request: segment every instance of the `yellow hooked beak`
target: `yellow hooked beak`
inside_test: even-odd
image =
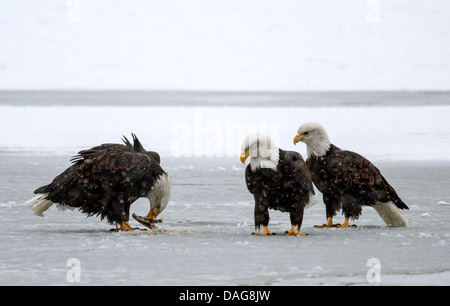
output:
[[[154,210],[155,210],[154,206],[150,211],[146,217],[151,219],[155,219],[158,215]]]
[[[246,161],[249,156],[249,151],[242,151],[240,157],[241,162],[242,162],[244,165]]]
[[[309,136],[304,135],[302,136],[299,134],[298,134],[294,137],[293,141],[295,146],[299,141],[301,141],[307,138]]]

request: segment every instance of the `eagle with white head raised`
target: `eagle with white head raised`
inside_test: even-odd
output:
[[[380,170],[364,157],[356,153],[340,149],[331,143],[325,129],[319,123],[305,123],[299,127],[294,140],[294,145],[301,141],[307,145],[307,158],[306,163],[311,173],[314,184],[323,195],[323,201],[326,207],[327,223],[320,227],[353,227],[349,223],[349,219],[358,219],[362,212],[362,206],[373,206],[388,226],[394,226],[399,227],[407,225],[407,221],[398,209],[409,209],[407,205],[401,200],[397,193],[381,174]],[[341,207],[346,221],[342,224],[334,225],[332,220]]]
[[[314,202],[314,191],[311,176],[301,155],[297,152],[280,150],[271,139],[267,136],[257,133],[247,137],[242,144],[241,162],[245,164],[246,160],[250,155],[250,164],[246,167],[245,176],[246,184],[249,191],[254,196],[255,204],[254,216],[256,235],[273,235],[268,229],[269,219],[269,209],[272,209],[290,213],[290,219],[292,227],[290,231],[286,232],[287,235],[307,235],[300,232],[305,207]],[[258,232],[261,226],[263,226],[262,233]]]

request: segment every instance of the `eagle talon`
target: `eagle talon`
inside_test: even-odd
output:
[[[120,227],[113,229],[109,230],[114,232],[127,231],[133,231],[138,229],[139,228],[134,228],[129,225],[128,222],[125,221],[121,223]]]
[[[287,235],[291,236],[295,236],[299,235],[302,236],[306,236],[310,234],[305,233],[297,232],[299,233],[291,233],[291,231],[285,231],[284,235],[289,236]]]
[[[357,225],[356,224],[350,225],[341,225],[339,224],[335,227],[340,228],[357,228]]]
[[[297,226],[293,225],[290,231],[286,231],[285,234],[285,235],[296,236],[298,235],[305,236],[309,234],[299,232],[296,227]]]
[[[275,233],[271,233],[268,229],[267,226],[263,226],[263,230],[262,233],[257,232],[253,232],[252,235],[259,235],[263,236],[263,235],[267,236],[276,235]]]
[[[349,218],[345,218],[345,220],[343,224],[341,225],[342,224],[337,224],[336,227],[339,228],[356,228],[357,226],[355,224],[351,225],[349,223]]]
[[[341,225],[339,224],[334,224],[330,225],[324,224],[322,225],[314,225],[314,228],[333,228],[338,227]]]
[[[313,227],[318,228],[328,228],[335,227],[341,224],[333,224],[332,219],[332,217],[330,217],[327,219],[327,223],[322,225],[316,225]]]

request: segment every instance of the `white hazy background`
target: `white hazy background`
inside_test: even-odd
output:
[[[0,89],[128,89],[173,90],[450,90],[450,2],[446,0],[342,0],[338,1],[320,0],[309,1],[293,0],[177,0],[66,0],[31,1],[27,0],[0,0]]]

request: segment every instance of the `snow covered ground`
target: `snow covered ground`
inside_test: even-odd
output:
[[[250,90],[449,90],[450,64],[448,58],[450,51],[450,6],[446,0],[423,1],[419,0],[343,0],[339,1],[275,0],[207,0],[164,0],[101,1],[97,0],[48,0],[44,2],[24,0],[0,1],[0,89],[83,89]]]
[[[314,106],[293,105],[261,107],[244,105],[212,106],[126,106],[126,101],[114,106],[91,106],[34,104],[0,105],[0,222],[3,234],[0,240],[0,285],[72,285],[67,279],[68,259],[79,259],[81,285],[387,285],[450,285],[450,233],[448,223],[450,216],[450,125],[448,119],[450,108],[448,104],[428,106],[425,98],[420,106],[401,104],[405,97],[399,94],[395,98],[400,104],[348,106],[340,102],[332,106],[320,106],[320,94]],[[408,228],[387,228],[372,208],[365,208],[356,229],[315,229],[313,225],[325,223],[325,212],[322,202],[306,211],[302,229],[308,237],[285,237],[281,234],[290,227],[288,214],[271,212],[270,230],[281,235],[270,237],[258,237],[250,235],[253,230],[253,201],[244,184],[244,168],[238,157],[242,136],[255,128],[266,129],[284,149],[297,150],[305,156],[305,146],[291,144],[300,123],[312,120],[323,122],[336,145],[359,152],[374,161],[411,209],[404,212],[409,222]],[[133,132],[138,135],[146,148],[161,152],[163,166],[173,178],[172,199],[162,216],[167,232],[154,232],[109,233],[111,226],[94,218],[88,218],[76,211],[59,211],[53,207],[41,218],[33,215],[24,202],[31,197],[34,189],[46,183],[70,165],[69,158],[79,150],[105,142],[120,142],[120,137]],[[380,262],[381,283],[370,283],[366,278],[371,267],[366,264],[372,257]],[[140,215],[148,213],[148,202],[141,198],[130,209]],[[443,94],[444,101],[448,101],[448,94]],[[131,219],[132,226],[140,225]]]

